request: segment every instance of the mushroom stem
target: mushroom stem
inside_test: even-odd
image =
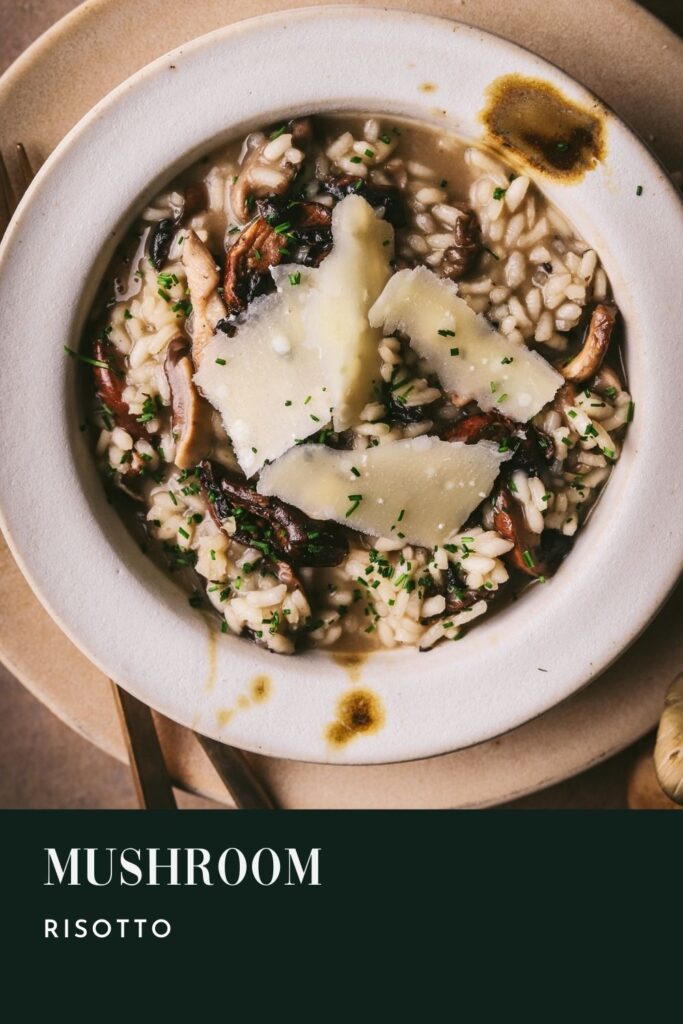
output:
[[[617,310],[615,306],[611,305],[598,304],[593,311],[587,333],[581,350],[563,366],[559,367],[560,371],[566,380],[580,383],[586,381],[597,373],[607,352],[616,318]]]
[[[195,366],[199,365],[203,350],[212,338],[216,325],[226,314],[225,306],[217,291],[220,281],[219,269],[207,247],[200,239],[194,230],[188,230],[183,246],[182,262],[186,272],[188,287],[192,304],[192,356]]]
[[[208,455],[212,445],[211,409],[204,399],[200,396],[193,382],[193,366],[189,353],[187,339],[181,334],[170,340],[164,365],[164,369],[171,393],[173,430],[176,437],[175,464],[181,469],[188,469],[197,465],[200,460]]]

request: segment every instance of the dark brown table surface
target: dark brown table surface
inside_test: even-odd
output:
[[[129,808],[135,806],[132,785],[127,768],[73,732],[30,694],[0,664],[0,808]],[[640,745],[636,745],[587,772],[556,786],[508,805],[513,808],[604,809],[625,807],[628,775]],[[38,36],[77,5],[76,0],[0,0],[0,74]],[[649,0],[644,5],[678,33],[683,35],[683,0]],[[178,794],[179,805],[184,808],[217,807],[209,801],[185,794]]]

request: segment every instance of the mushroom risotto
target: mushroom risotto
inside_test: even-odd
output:
[[[222,629],[285,655],[308,646],[431,646],[461,637],[463,627],[524,584],[545,585],[562,561],[616,462],[633,407],[620,368],[617,312],[599,256],[545,198],[528,176],[445,132],[394,117],[303,117],[257,131],[200,161],[160,193],[143,212],[112,263],[88,328],[83,356],[94,373],[93,421],[97,460],[129,524],[144,524],[146,546],[186,586],[191,606],[216,610]]]

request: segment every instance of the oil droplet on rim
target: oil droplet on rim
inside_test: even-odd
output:
[[[270,696],[272,685],[271,679],[266,675],[258,675],[252,680],[250,689],[251,697],[254,702],[263,702]]]
[[[336,710],[336,718],[327,728],[325,734],[328,743],[335,746],[343,746],[358,735],[374,733],[382,727],[385,719],[384,710],[378,697],[369,690],[353,690],[341,697]]]
[[[487,89],[487,103],[480,115],[490,142],[513,153],[525,163],[557,181],[567,183],[579,180],[605,158],[605,111],[597,102],[589,109],[580,106],[567,98],[555,87],[540,79],[511,74],[495,79]]]

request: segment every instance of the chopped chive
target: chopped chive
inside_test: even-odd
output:
[[[295,286],[300,284],[301,280],[301,274],[298,270],[297,272],[288,274],[288,277],[290,285]]]
[[[497,403],[499,404],[505,401],[508,397],[507,393],[504,393],[497,398]]]
[[[556,145],[557,150],[561,152],[566,152],[569,148],[569,143],[565,142],[558,142]]]
[[[358,477],[361,475],[359,470],[354,466],[352,466],[351,469],[352,474],[356,477]]]
[[[348,495],[348,500],[352,502],[352,504],[347,511],[345,515],[347,518],[356,511],[363,497],[361,494],[354,494],[352,495]]]
[[[643,187],[642,185],[638,185],[636,189],[636,195],[640,197],[643,193]]]
[[[496,187],[493,192],[493,200],[502,200],[506,194],[506,190],[500,187]]]
[[[493,381],[490,382],[490,387],[491,393],[495,393],[498,387],[498,386],[497,382]]]
[[[627,413],[627,422],[631,423],[634,417],[635,403],[630,400]]]
[[[360,156],[354,156],[350,158],[350,162],[356,164],[360,164],[362,161]]]
[[[450,349],[450,355],[453,356],[458,356],[460,352],[459,348],[458,347],[454,347]]]
[[[374,151],[370,150],[372,149],[367,148],[366,150],[365,148],[364,154],[365,156],[371,159],[375,157]]]
[[[133,319],[132,318],[132,314],[131,314],[129,309],[127,307],[124,311],[123,315],[125,320]]]
[[[405,513],[405,509],[401,509],[401,510],[397,518],[397,522],[401,522],[403,520]]]
[[[89,365],[106,369],[110,369],[108,362],[91,358],[84,356],[68,347],[69,346],[64,346],[65,352],[71,356]]]
[[[504,365],[510,364],[514,361],[514,357],[509,357],[505,356],[501,361],[501,364]]]
[[[226,365],[226,360],[222,358],[216,358],[215,360],[216,364],[223,366]]]
[[[178,529],[178,533],[186,539],[189,539],[189,534],[185,531],[183,527],[179,527]]]
[[[456,332],[450,329],[442,328],[444,329],[439,329],[437,333],[441,336],[446,337],[454,337]]]
[[[525,563],[529,568],[534,568],[535,564],[533,557],[527,548],[523,553],[523,559]]]
[[[270,138],[271,141],[276,139],[286,132],[287,124],[282,124],[278,129],[271,133]]]
[[[390,144],[391,140],[389,136],[385,133],[384,133],[379,136],[379,140],[386,145]]]
[[[288,407],[292,405],[292,400],[288,400],[285,400],[284,404],[287,408]]]

